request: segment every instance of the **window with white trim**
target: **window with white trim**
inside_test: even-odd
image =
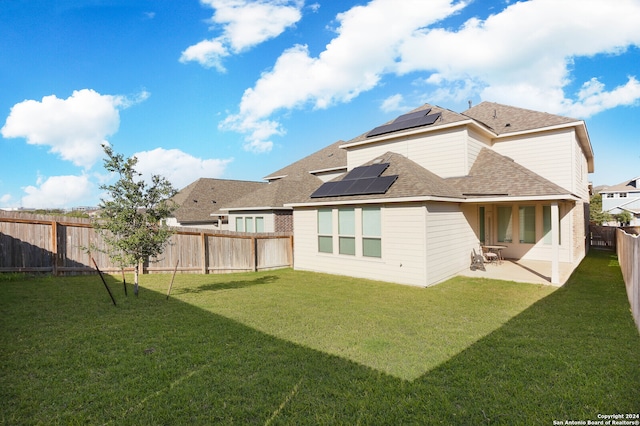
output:
[[[498,206],[497,211],[498,218],[497,219],[497,226],[498,242],[512,242],[512,206]]]
[[[318,248],[318,252],[329,253],[333,253],[333,228],[332,209],[319,209],[317,215]]]
[[[381,258],[381,221],[380,208],[376,207],[364,207],[362,210],[362,240],[363,256]]]
[[[521,243],[534,244],[536,240],[536,235],[535,224],[536,220],[535,213],[535,206],[519,206],[519,242]]]
[[[351,208],[347,209],[338,209],[338,230],[339,252],[340,254],[355,255],[355,209]]]

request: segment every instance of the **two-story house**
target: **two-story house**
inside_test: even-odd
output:
[[[640,176],[635,178],[607,188],[600,191],[602,198],[602,211],[614,214],[619,214],[627,210],[631,215],[632,219],[629,225],[634,226],[640,226]]]
[[[421,286],[433,285],[468,269],[471,254],[481,243],[504,245],[504,257],[551,262],[551,282],[558,285],[560,262],[576,266],[585,255],[588,220],[588,173],[594,170],[594,156],[585,123],[579,120],[484,101],[461,114],[432,105],[425,105],[340,145],[346,152],[347,172],[320,185],[303,200],[284,205],[293,208],[295,269],[334,273]]]

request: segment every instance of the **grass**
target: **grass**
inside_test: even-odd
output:
[[[143,275],[140,298],[124,296],[119,276],[108,279],[119,306],[114,307],[98,277],[0,277],[0,424],[362,424],[552,424],[554,420],[597,420],[597,414],[634,413],[640,408],[640,337],[633,323],[617,260],[610,253],[591,253],[563,288],[464,278],[457,278],[427,289],[289,270],[227,275],[177,275],[169,301],[165,299],[170,275]]]

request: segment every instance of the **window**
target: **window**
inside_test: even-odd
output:
[[[245,220],[245,232],[254,232],[254,225],[253,218],[251,217],[246,217]]]
[[[520,206],[519,209],[519,239],[520,243],[524,243],[531,244],[535,243],[536,234],[535,229],[535,206]]]
[[[543,240],[544,244],[548,245],[552,245],[551,222],[551,206],[543,206],[543,234],[544,232]],[[559,239],[558,243],[561,244],[561,222],[559,219],[558,223]]]
[[[262,217],[256,217],[255,220],[256,232],[260,233],[263,232],[264,232],[264,218]]]
[[[326,253],[333,253],[333,240],[332,235],[333,231],[332,220],[332,209],[320,209],[317,216],[318,220],[317,227],[318,225],[318,251]]]
[[[497,210],[498,216],[498,223],[497,227],[498,235],[498,242],[512,242],[512,210],[511,206],[499,206]]]
[[[355,255],[355,209],[338,209],[338,216],[339,250],[339,254]]]
[[[485,207],[479,207],[479,238],[481,243],[484,244],[486,240],[485,237]]]
[[[620,198],[625,198],[627,197],[627,193],[621,193],[619,194]]]
[[[607,193],[607,198],[614,198],[614,194],[612,193]]]
[[[244,230],[243,222],[244,224],[244,222],[242,217],[236,217],[235,221],[236,231],[239,232],[243,232]]]
[[[362,208],[362,233],[363,237],[362,242],[363,252],[363,256],[381,258],[381,223],[380,208]]]

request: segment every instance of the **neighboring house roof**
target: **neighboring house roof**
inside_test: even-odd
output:
[[[640,177],[636,177],[636,178],[629,180],[623,182],[619,184],[607,187],[599,191],[601,193],[624,192],[640,192]]]
[[[225,207],[233,201],[268,185],[264,182],[242,181],[207,178],[201,178],[179,191],[172,199],[179,206],[174,213],[174,217],[181,223],[194,222],[206,222],[211,221],[211,215],[219,214],[223,216],[227,212],[221,212],[221,208]]]
[[[483,148],[476,159],[467,176],[445,179],[460,190],[467,197],[493,197],[497,196],[512,197],[537,197],[571,195],[568,191],[519,164],[509,158],[487,148]]]
[[[301,173],[309,173],[314,171],[338,169],[346,169],[347,163],[347,155],[346,150],[339,148],[345,142],[340,140],[293,163],[271,174],[264,178],[266,180],[273,180]]]
[[[294,174],[290,174],[283,178],[270,182],[256,191],[238,199],[228,204],[223,210],[227,211],[240,210],[272,210],[283,209],[285,203],[295,203],[307,199],[309,195],[322,184],[322,180],[305,171],[301,171]]]

